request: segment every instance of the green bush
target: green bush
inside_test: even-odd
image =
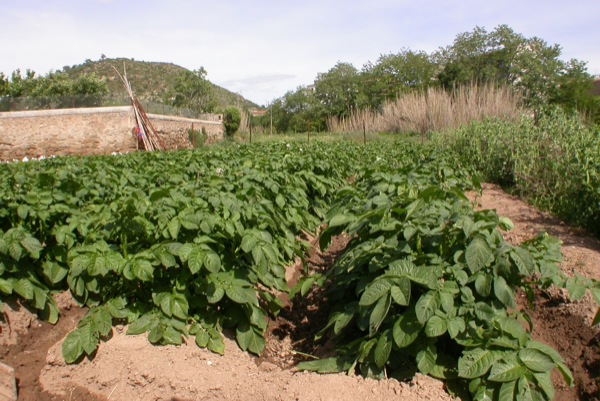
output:
[[[584,227],[600,237],[600,136],[597,131],[586,125],[581,118],[574,114],[567,114],[557,109],[550,109],[538,116],[537,122],[532,118],[524,117],[517,124],[499,120],[489,120],[468,125],[450,133],[436,134],[432,139],[437,146],[454,150],[464,162],[470,164],[482,173],[484,179],[510,189],[541,209],[549,211],[570,224]]]
[[[232,138],[235,133],[239,128],[241,120],[241,113],[239,109],[234,107],[231,107],[224,110],[223,117],[223,123],[225,131],[225,135],[229,138]]]

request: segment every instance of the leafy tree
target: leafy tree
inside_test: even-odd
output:
[[[235,133],[239,128],[241,120],[241,113],[239,109],[235,107],[230,107],[225,109],[223,115],[223,122],[225,133],[227,137],[232,138]]]
[[[0,96],[5,96],[9,95],[10,86],[10,82],[8,78],[3,74],[5,73],[0,72]]]
[[[38,83],[35,76],[36,74],[33,70],[27,69],[24,77],[22,78],[20,68],[11,73],[9,95],[12,97],[31,96],[35,91],[35,87]]]
[[[441,49],[434,55],[442,69],[438,75],[439,84],[448,89],[462,84],[513,81],[517,78],[511,68],[518,53],[527,40],[521,35],[516,33],[506,25],[500,25],[493,31],[489,33],[482,27],[477,27],[471,32],[466,32],[458,34],[452,45]]]
[[[431,56],[422,51],[414,52],[403,48],[398,54],[381,55],[375,64],[367,63],[364,67],[361,76],[361,93],[364,97],[360,105],[378,109],[386,100],[394,99],[400,94],[416,89],[423,89],[433,84],[437,70],[437,66]]]
[[[317,101],[323,106],[325,114],[330,115],[334,115],[340,117],[349,115],[351,111],[357,107],[357,100],[359,93],[359,72],[351,63],[339,62],[326,73],[322,73],[318,74],[315,84],[315,96]]]
[[[80,75],[73,83],[72,88],[72,93],[76,95],[103,95],[109,93],[108,88],[106,82],[102,80],[94,73]]]
[[[511,86],[521,94],[526,105],[537,112],[550,104],[558,104],[567,109],[587,110],[588,114],[597,107],[589,94],[591,76],[586,72],[585,64],[577,60],[565,62],[560,59],[561,49],[558,44],[550,45],[539,37],[526,38],[505,25],[501,25],[489,33],[483,28],[477,26],[473,31],[458,34],[452,45],[438,51],[435,56],[442,69],[438,75],[438,80],[442,86],[449,89],[455,86],[472,82],[506,84]]]
[[[176,107],[187,108],[199,112],[212,112],[216,106],[213,92],[210,83],[206,78],[207,73],[203,66],[197,70],[191,71],[186,70],[181,72],[177,77],[174,87],[166,96],[166,101]]]

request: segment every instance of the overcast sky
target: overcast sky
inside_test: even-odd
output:
[[[588,72],[600,75],[600,0],[365,0],[235,0],[0,0],[0,71],[8,75],[16,69],[32,69],[43,76],[51,70],[82,63],[87,59],[98,60],[102,54],[109,58],[123,57],[143,61],[170,62],[192,70],[204,66],[209,80],[263,106],[301,85],[310,85],[319,73],[327,72],[339,61],[352,63],[359,70],[367,61],[376,62],[381,54],[397,53],[404,48],[429,52],[451,44],[457,35],[479,26],[489,31],[504,23],[527,38],[535,36],[562,47],[562,59],[576,58],[588,62]]]

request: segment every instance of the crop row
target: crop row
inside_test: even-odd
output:
[[[320,237],[321,247],[326,249],[332,236],[345,232],[352,239],[332,269],[322,276],[318,273],[305,278],[298,286],[305,293],[311,283],[329,283],[326,296],[333,306],[327,324],[316,338],[329,337],[336,346],[336,357],[300,363],[298,369],[322,372],[346,371],[376,378],[391,377],[401,378],[412,377],[416,371],[446,380],[450,391],[464,399],[486,400],[541,399],[551,400],[555,396],[550,372],[556,367],[570,386],[574,380],[561,357],[554,349],[531,339],[532,325],[526,313],[517,309],[515,290],[520,289],[532,300],[535,289],[556,285],[567,288],[574,300],[580,298],[589,287],[600,304],[600,291],[596,284],[580,279],[563,277],[558,268],[561,257],[559,241],[544,234],[515,247],[504,242],[502,232],[512,227],[510,220],[498,216],[492,210],[474,211],[463,190],[478,187],[457,163],[438,154],[437,160],[420,160],[415,165],[391,168],[371,164],[362,169],[355,184],[339,190],[327,216],[328,225]]]
[[[107,335],[115,322],[129,322],[129,333],[148,332],[151,343],[180,344],[183,337],[193,335],[198,345],[223,353],[221,331],[225,326],[235,331],[240,348],[259,354],[262,350],[268,315],[277,314],[280,306],[276,294],[287,289],[284,267],[303,254],[307,245],[296,239],[302,231],[311,232],[320,224],[336,190],[352,172],[358,162],[368,162],[381,153],[375,149],[369,150],[348,143],[335,145],[270,145],[217,148],[202,152],[144,153],[113,157],[59,158],[34,162],[3,165],[0,171],[0,297],[16,295],[38,310],[41,317],[53,323],[58,320],[58,309],[51,294],[68,288],[78,303],[90,307],[89,312],[63,344],[63,354],[69,363],[94,352],[100,339]],[[388,154],[400,154],[400,148]]]

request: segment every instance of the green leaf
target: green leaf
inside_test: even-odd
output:
[[[153,344],[157,344],[158,343],[162,340],[165,333],[165,328],[164,323],[161,323],[155,326],[156,327],[151,328],[148,334],[148,341]]]
[[[426,323],[424,332],[427,337],[437,337],[443,335],[447,330],[447,323],[446,319],[436,315],[434,315]]]
[[[527,367],[523,365],[517,356],[513,354],[507,354],[499,361],[498,361],[492,366],[488,380],[496,382],[507,382],[514,381],[524,376],[527,371]]]
[[[206,252],[206,250],[198,246],[192,248],[187,257],[187,262],[189,270],[193,274],[197,274],[201,269],[203,265]]]
[[[340,226],[345,225],[352,222],[356,219],[356,217],[352,215],[338,214],[332,217],[329,221],[328,227],[332,228]]]
[[[57,284],[63,280],[67,275],[68,269],[55,262],[49,261],[45,261],[43,265],[43,273],[47,280],[52,284]]]
[[[296,367],[299,371],[309,371],[321,373],[334,373],[346,371],[351,367],[351,363],[345,360],[340,357],[329,357],[331,358],[319,359],[321,360],[308,361],[299,363]]]
[[[14,292],[21,296],[24,300],[30,300],[30,301],[34,299],[34,287],[32,283],[28,280],[23,278],[18,280],[17,282],[13,284],[13,288]]]
[[[515,297],[514,292],[512,288],[510,288],[503,276],[499,276],[494,278],[494,293],[497,298],[505,305],[512,308],[516,308]]]
[[[279,208],[283,208],[285,206],[286,202],[284,197],[280,194],[279,193],[276,197],[275,201],[277,205]]]
[[[505,217],[500,217],[499,220],[499,227],[504,231],[510,231],[514,228],[514,224],[513,223],[509,218]]]
[[[10,281],[0,278],[0,292],[1,292],[6,295],[10,295],[11,294],[13,290],[13,286]]]
[[[516,393],[515,394],[516,390],[517,381],[511,381],[507,382],[504,382],[500,387],[498,394],[498,401],[512,401],[515,399]]]
[[[243,236],[242,239],[240,247],[245,253],[249,253],[254,249],[258,242],[258,238],[255,234],[254,232],[250,231]]]
[[[378,330],[381,324],[385,318],[387,314],[391,304],[391,297],[388,293],[379,299],[372,311],[369,318],[369,336],[372,337]]]
[[[458,334],[462,332],[466,329],[466,325],[464,320],[462,317],[458,316],[448,320],[447,327],[448,332],[451,338],[455,338]]]
[[[217,332],[213,332],[215,333],[210,333],[210,337],[208,341],[207,348],[211,351],[217,353],[224,356],[225,346],[223,339],[219,333]]]
[[[370,284],[365,290],[362,295],[359,301],[359,306],[367,306],[371,305],[380,300],[380,298],[387,294],[390,290],[392,286],[391,281],[384,279],[377,279]]]
[[[341,332],[352,320],[356,311],[356,303],[353,303],[353,307],[346,307],[344,311],[338,315],[335,321],[334,328],[334,334],[337,335],[341,333]]]
[[[518,356],[521,361],[532,371],[537,372],[547,372],[552,370],[556,365],[552,358],[546,354],[538,350],[529,348],[526,348],[519,351]]]
[[[254,288],[238,285],[236,285],[234,280],[234,282],[231,286],[226,287],[225,292],[228,298],[237,303],[242,304],[246,303],[254,305],[258,302]]]
[[[465,254],[467,265],[470,270],[473,274],[485,267],[493,260],[493,255],[489,246],[485,240],[481,237],[475,237],[467,247]]]
[[[518,268],[520,274],[528,276],[534,273],[534,269],[535,265],[534,261],[529,251],[523,248],[519,247],[515,247],[510,253],[510,257]]]
[[[265,341],[264,337],[258,334],[250,325],[246,324],[239,324],[236,329],[236,339],[241,349],[245,351],[248,351],[257,355],[261,354],[265,346]]]
[[[204,261],[204,265],[208,271],[212,273],[216,273],[220,271],[221,265],[221,260],[218,254],[217,254],[213,252],[208,252],[205,254]]]
[[[153,280],[154,273],[154,269],[152,265],[149,261],[144,259],[137,258],[132,261],[131,270],[135,277],[142,281],[149,282]]]
[[[570,277],[572,278],[567,279],[565,287],[569,293],[569,297],[571,302],[575,302],[579,300],[585,296],[587,289],[585,285],[582,285],[578,279],[574,277]]]
[[[169,234],[172,239],[177,240],[178,235],[181,227],[181,224],[178,218],[175,218],[170,221],[167,226]]]
[[[405,313],[396,320],[393,327],[393,335],[394,341],[399,348],[404,348],[413,343],[418,336],[423,326],[416,317],[415,313],[411,311]]]
[[[498,356],[493,352],[491,350],[479,348],[469,350],[464,351],[458,362],[458,374],[460,378],[474,379],[485,375],[496,361]]]
[[[425,375],[429,374],[431,370],[435,367],[436,363],[437,356],[437,352],[436,348],[434,344],[429,344],[428,346],[417,353],[416,358],[417,366],[420,372]]]
[[[156,313],[148,313],[143,315],[134,321],[130,324],[126,333],[128,335],[135,335],[144,333],[154,328],[158,323],[159,319]]]
[[[424,286],[429,289],[437,289],[437,284],[438,278],[435,273],[436,269],[430,266],[415,266],[415,268],[408,274],[410,279],[414,282]]]
[[[161,309],[168,317],[174,316],[182,320],[186,320],[188,316],[188,311],[189,307],[187,299],[183,295],[179,294],[168,294],[161,299],[160,304]]]
[[[475,281],[475,289],[480,296],[486,297],[490,294],[492,285],[493,277],[489,274],[483,273],[481,272],[477,274],[477,278]]]
[[[181,345],[182,343],[182,333],[172,326],[166,326],[164,330],[164,332],[162,336],[162,341],[164,344]]]
[[[43,247],[39,240],[29,235],[28,235],[20,241],[21,246],[29,253],[32,258],[38,259],[40,255],[39,254],[43,249]]]
[[[56,324],[58,320],[59,316],[59,311],[55,301],[50,295],[48,298],[48,302],[45,302],[44,309],[39,312],[40,318],[52,324]],[[0,307],[1,309],[1,304]]]
[[[198,346],[202,348],[206,348],[210,339],[210,337],[207,331],[202,328],[201,327],[195,337],[195,341]]]
[[[66,363],[71,364],[77,361],[83,354],[84,350],[81,341],[80,331],[76,329],[67,335],[65,339],[62,344],[62,353]]]
[[[218,283],[210,282],[207,289],[206,296],[209,303],[214,304],[218,302],[222,299],[225,294],[225,290]]]
[[[76,330],[79,331],[79,340],[83,350],[88,356],[94,353],[98,346],[98,334],[93,328],[92,324],[86,324],[77,328]]]
[[[440,298],[439,293],[435,291],[429,291],[420,297],[415,306],[415,310],[417,318],[422,324],[426,323],[433,314],[439,309],[441,301]]]
[[[387,362],[391,353],[392,348],[393,344],[393,339],[390,330],[385,330],[382,334],[377,342],[374,352],[374,362],[379,368],[383,368]]]
[[[409,279],[405,277],[401,277],[398,281],[397,285],[392,286],[390,290],[391,295],[393,300],[399,305],[405,306],[409,304],[411,292],[411,283]]]
[[[594,326],[600,323],[600,307],[599,307],[594,318],[592,322],[592,326]]]
[[[545,395],[547,400],[553,400],[555,395],[555,391],[551,376],[551,372],[546,372],[544,373],[533,373],[533,377],[536,382]]]

